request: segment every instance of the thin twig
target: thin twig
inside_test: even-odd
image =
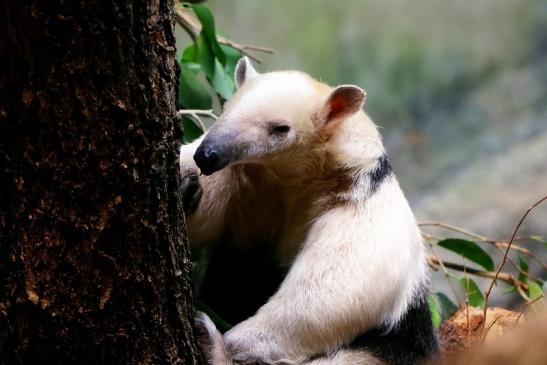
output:
[[[458,292],[454,286],[453,281],[452,283],[452,278],[450,274],[444,264],[444,263],[436,251],[435,246],[430,243],[429,245],[433,254],[437,260],[440,267],[446,277],[448,282],[455,297],[458,302],[458,306],[461,302],[461,301],[459,297]]]
[[[253,45],[240,45],[243,49],[247,50],[251,50],[261,52],[270,54],[274,54],[275,53],[273,49],[266,47],[257,46]]]
[[[524,302],[529,302],[531,300],[529,296],[527,294],[523,289],[521,286],[517,286],[515,287],[520,296],[526,301]]]
[[[425,221],[423,222],[419,222],[418,225],[421,226],[433,226],[448,229],[452,231],[461,233],[467,236],[483,241],[487,241],[490,240],[486,237],[476,233],[470,231],[463,228],[459,227],[446,223],[438,221]]]
[[[463,234],[474,239],[479,242],[489,243],[504,252],[508,245],[508,241],[500,240],[494,240],[484,236],[460,227],[455,226],[447,223],[436,221],[425,221],[419,223],[419,226],[433,226],[442,228],[446,229]],[[511,245],[511,249],[516,251],[521,252],[529,256],[540,265],[545,269],[547,269],[547,264],[537,257],[534,253],[527,249],[521,246],[513,244]],[[516,264],[515,267],[520,270]],[[522,237],[523,240],[527,237]],[[515,240],[513,238],[513,243]]]
[[[195,42],[198,36],[201,29],[201,25],[199,21],[194,17],[179,3],[174,5],[175,13],[175,18],[178,24],[187,32],[194,42]]]
[[[515,325],[517,325],[520,319],[523,315],[524,313],[524,309],[520,311],[515,321]]]
[[[179,117],[183,115],[191,116],[198,124],[198,125],[204,133],[207,129],[205,125],[199,116],[200,115],[207,116],[216,120],[219,118],[214,114],[212,110],[192,109],[182,109],[177,112],[177,116]]]
[[[483,331],[481,334],[481,344],[485,340],[487,335],[497,321],[502,318],[502,316],[498,316],[500,317],[497,317],[491,322],[486,330],[484,330],[484,326],[486,325],[486,317],[483,318],[483,322],[484,324],[482,325]]]
[[[528,215],[532,210],[546,200],[547,200],[547,195],[546,195],[537,201],[529,207],[519,221],[514,230],[505,252],[503,259],[488,289],[485,294],[485,299],[484,310],[483,315],[486,316],[487,307],[490,294],[496,282],[501,275],[501,271],[507,260],[508,254],[514,239],[518,231]]]
[[[524,271],[511,257],[508,257],[508,260],[511,265],[521,274],[527,277],[529,276],[528,272]],[[500,247],[496,245],[495,247],[496,247],[501,254],[504,254],[505,251]]]
[[[444,239],[439,237],[438,237],[422,232],[422,235],[426,241],[434,241],[438,242]],[[516,268],[516,270],[527,276],[528,276],[528,273],[523,270],[518,266],[514,260],[510,259],[510,263]],[[505,251],[499,247],[496,246],[497,249],[501,251],[502,255]],[[428,243],[431,247],[438,246],[429,242]],[[439,255],[436,256],[440,257]]]
[[[543,299],[544,298],[544,294],[542,294],[542,295],[536,298],[525,303],[526,306],[528,306],[532,305],[537,302]]]
[[[513,285],[519,294],[525,301],[529,301],[530,299],[523,288],[527,289],[527,285],[508,274],[504,274],[501,280]],[[447,266],[451,269],[459,271],[466,269],[472,272],[470,273],[481,277],[494,278],[495,274],[494,272],[482,271],[464,267],[458,264],[448,263]],[[438,265],[445,273],[448,273],[444,262],[436,252],[434,253],[437,260],[433,263],[429,262],[431,267],[435,269]],[[515,269],[527,277],[528,273],[521,269],[513,259],[509,258],[507,259]],[[423,232],[422,234],[426,240],[434,240],[438,241],[441,239]],[[506,252],[500,246],[494,246],[503,253]],[[433,252],[435,245],[429,242],[428,243]],[[449,280],[450,287],[454,290],[451,281]],[[455,298],[458,298],[457,294]]]
[[[423,238],[427,240],[440,241],[444,239],[444,238],[437,236],[432,235],[424,232],[421,232]]]
[[[545,269],[547,270],[547,264],[540,259],[539,257],[529,250],[521,246],[518,246],[514,244],[510,248],[516,251],[521,252],[529,256],[540,265]],[[503,242],[497,242],[496,246],[502,248],[507,248],[509,245],[509,243]]]
[[[465,263],[465,258],[462,259],[464,259],[464,263],[463,267],[464,271],[464,276],[466,281],[465,296],[466,317],[467,331],[467,347],[470,348],[471,344],[470,328],[469,311],[469,278],[467,274],[467,271]]]
[[[479,270],[461,265],[456,263],[451,262],[443,261],[443,265],[447,268],[462,272],[466,271],[468,273],[477,276],[481,277],[494,279],[496,276],[496,272],[485,271]],[[497,279],[517,287],[515,286],[519,286],[523,288],[523,290],[528,290],[528,285],[522,282],[508,273],[500,272],[498,275]],[[440,259],[432,255],[428,255],[428,261],[435,269],[435,265],[440,266]]]
[[[258,63],[262,63],[262,59],[249,53],[249,51],[254,51],[266,53],[270,54],[274,54],[273,50],[269,48],[250,45],[240,45],[231,40],[221,36],[216,36],[219,43],[227,45],[233,48],[239,50],[243,54],[244,54]]]
[[[179,116],[184,115],[202,115],[210,117],[216,120],[218,119],[218,116],[214,113],[212,109],[182,109],[177,112],[178,117]]]
[[[544,295],[543,295],[539,297],[529,301],[530,302],[525,302],[520,310],[518,315],[515,321],[515,325],[518,324],[519,321],[524,314],[525,311],[528,306],[532,305],[542,299],[543,299]]]
[[[175,4],[175,18],[177,22],[189,35],[194,42],[198,37],[202,27],[198,19],[195,18],[188,9],[179,4]],[[258,57],[249,52],[251,51],[260,52],[271,54],[275,52],[269,48],[250,45],[241,45],[227,38],[217,35],[217,41],[222,44],[232,47],[252,59],[258,63],[262,63],[262,60]]]

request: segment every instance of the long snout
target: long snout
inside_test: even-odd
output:
[[[224,168],[231,162],[237,160],[239,155],[237,146],[232,135],[219,135],[215,130],[211,130],[208,136],[201,142],[194,155],[194,160],[200,169],[202,174],[206,175],[210,175]]]
[[[194,155],[194,159],[197,165],[201,171],[204,175],[210,175],[217,171],[218,171],[227,166],[230,161],[230,157],[228,152],[225,147],[211,143],[205,140],[201,144],[197,149]]]

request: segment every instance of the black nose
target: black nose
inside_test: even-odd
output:
[[[219,170],[226,165],[226,164],[221,161],[220,154],[214,146],[205,145],[200,145],[196,151],[194,155],[194,159],[197,165],[200,169],[202,173],[206,175],[210,175],[215,172]]]

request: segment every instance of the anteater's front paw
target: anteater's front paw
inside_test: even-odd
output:
[[[183,145],[180,150],[179,163],[181,178],[181,188],[183,196],[184,210],[185,215],[189,215],[196,210],[202,195],[202,188],[199,181],[199,170],[192,157],[194,152],[195,147],[191,145]]]
[[[225,347],[222,335],[208,316],[204,313],[199,312],[196,318],[196,328],[198,337],[198,341],[200,345],[205,362],[210,365],[234,365]]]
[[[200,200],[202,196],[203,192],[199,179],[197,171],[193,173],[191,172],[181,177],[182,181],[181,186],[183,197],[183,206],[185,215],[189,215],[193,213],[197,208]]]
[[[248,325],[248,322],[242,322],[224,334],[224,341],[227,351],[232,359],[235,363],[248,365],[252,364],[277,363],[284,363],[285,356],[284,352],[274,339],[261,330]]]

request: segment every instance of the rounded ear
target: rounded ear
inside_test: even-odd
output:
[[[235,70],[234,77],[236,88],[239,88],[245,81],[249,80],[259,74],[254,68],[248,57],[244,56],[244,57],[240,58],[236,66]]]
[[[352,85],[342,85],[337,87],[332,91],[327,100],[320,113],[321,118],[319,127],[325,132],[331,132],[335,126],[345,119],[361,109],[365,101],[366,93],[360,87]]]

